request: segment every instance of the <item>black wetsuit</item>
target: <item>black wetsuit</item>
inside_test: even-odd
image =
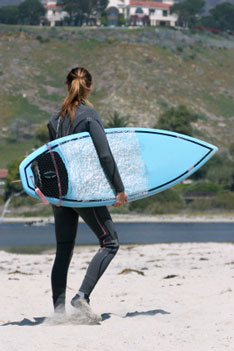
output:
[[[79,216],[81,216],[97,237],[101,247],[93,258],[89,265],[86,275],[79,290],[88,297],[118,250],[119,246],[118,237],[107,207],[79,208],[57,207],[53,206],[57,247],[56,254],[51,276],[54,308],[65,306],[65,299],[67,278],[67,274],[74,248]],[[48,124],[50,139],[53,140],[59,137],[80,132],[89,132],[97,152],[100,162],[109,181],[117,193],[125,190],[114,159],[111,152],[103,127],[101,119],[97,112],[83,103],[81,106],[76,108],[75,117],[71,125],[68,115],[62,124],[61,119],[57,112],[52,115]]]

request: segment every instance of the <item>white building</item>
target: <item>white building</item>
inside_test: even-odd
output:
[[[57,0],[44,0],[43,3],[45,10],[46,8],[45,21],[52,27],[56,25],[62,24],[65,17],[68,17],[69,15],[68,13],[64,11],[62,6],[58,6],[57,4]]]
[[[175,26],[177,19],[177,15],[173,14],[170,14],[170,8],[177,0],[153,0],[149,1],[145,0],[109,0],[109,3],[107,7],[107,13],[108,21],[109,25],[117,26],[118,24],[119,15],[122,15],[125,19],[127,25],[136,26],[144,26],[148,25],[155,26]],[[63,23],[64,18],[69,16],[69,14],[63,10],[63,7],[57,5],[57,0],[41,0],[46,10],[46,14],[43,23],[52,26],[58,25]]]
[[[108,20],[110,25],[118,25],[118,18],[119,14],[123,14],[128,25],[142,26],[146,25],[157,26],[175,26],[177,19],[177,15],[173,14],[170,14],[170,7],[176,2],[172,0],[153,1],[155,0],[148,1],[146,0],[110,0],[107,8]]]

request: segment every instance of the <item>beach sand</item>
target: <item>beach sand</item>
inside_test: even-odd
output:
[[[74,310],[70,305],[71,298],[75,295],[83,277],[87,266],[97,248],[96,246],[88,246],[76,247],[69,273],[67,296],[67,316],[61,316],[58,325],[54,319],[51,299],[50,274],[54,253],[50,252],[39,255],[24,255],[12,254],[2,251],[0,257],[1,292],[0,331],[0,350],[5,351],[32,351],[89,350],[111,351],[134,350],[185,351],[234,350],[234,322],[233,318],[234,298],[234,245],[226,243],[179,243],[171,244],[135,245],[121,246],[117,255],[96,287],[91,297],[91,307],[95,313],[102,315],[102,321],[96,325],[83,324],[80,318],[74,318]]]

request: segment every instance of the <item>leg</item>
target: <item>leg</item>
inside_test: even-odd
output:
[[[57,247],[55,260],[53,265],[51,278],[54,309],[58,308],[64,311],[65,305],[66,288],[67,280],[67,274],[69,266],[72,256],[74,248],[79,216],[72,208],[60,207],[53,206],[53,209],[55,221],[55,228]]]
[[[117,234],[114,229],[114,226],[109,212],[106,207],[98,207],[96,208],[77,208],[76,210],[79,214],[98,237],[101,247],[93,258],[89,265],[88,269],[82,284],[79,290],[81,292],[88,298],[93,289],[100,278],[114,257],[118,250],[119,244]]]

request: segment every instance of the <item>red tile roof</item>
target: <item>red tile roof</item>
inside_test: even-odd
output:
[[[8,174],[8,170],[6,169],[0,169],[0,178],[4,179],[5,178],[6,178]]]
[[[63,6],[52,5],[54,4],[50,4],[48,5],[44,5],[44,8],[49,9],[61,9],[62,7]]]
[[[152,8],[170,8],[172,5],[164,3],[159,2],[147,1],[142,1],[130,0],[130,1],[129,5],[132,6],[144,6]]]

